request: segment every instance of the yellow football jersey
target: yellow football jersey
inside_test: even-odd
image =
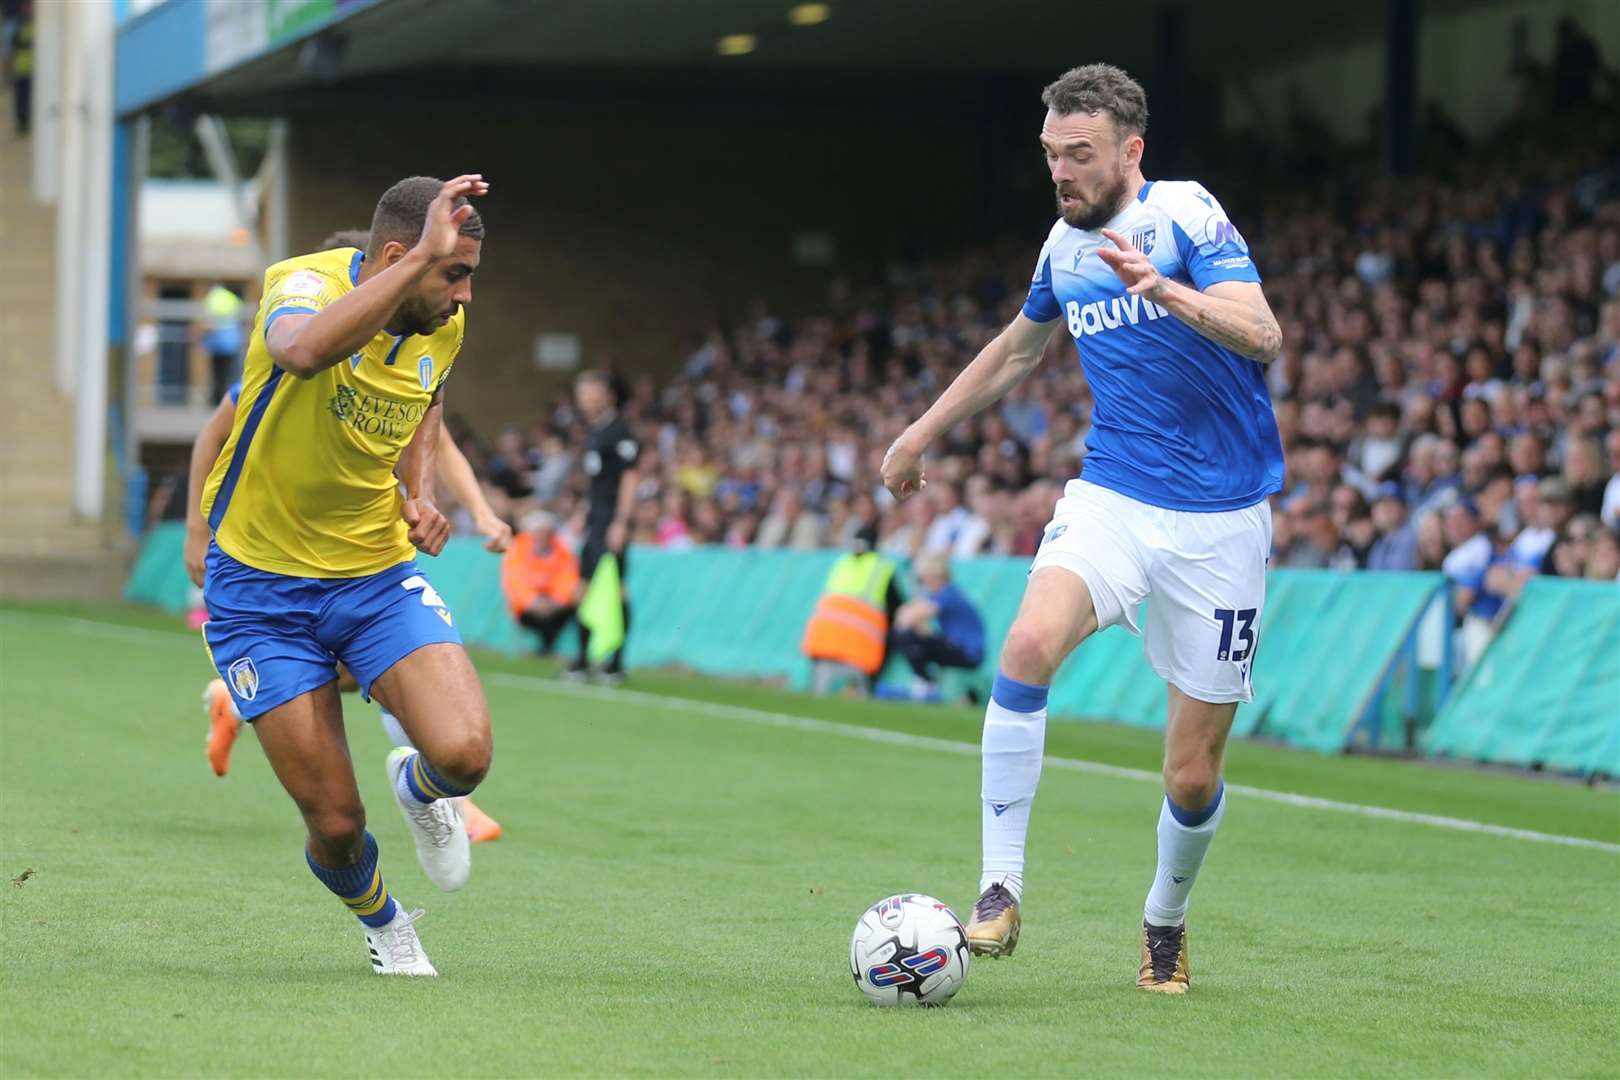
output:
[[[465,309],[432,334],[400,337],[381,331],[360,351],[306,381],[286,373],[271,359],[265,336],[268,328],[280,315],[317,312],[355,288],[364,254],[355,248],[340,248],[285,260],[269,267],[247,352],[234,426],[206,484],[201,509],[221,549],[239,562],[272,573],[315,578],[358,577],[386,570],[416,555],[400,515],[402,498],[393,470],[454,362],[464,339]]]

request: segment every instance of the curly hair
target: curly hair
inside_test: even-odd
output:
[[[1080,113],[1094,114],[1105,112],[1111,117],[1118,133],[1122,138],[1128,134],[1146,134],[1149,110],[1143,88],[1123,70],[1113,65],[1098,63],[1071,68],[1043,90],[1042,101],[1048,108],[1061,115]]]

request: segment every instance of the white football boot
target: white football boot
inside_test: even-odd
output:
[[[399,792],[400,773],[417,751],[407,747],[397,747],[388,756],[386,766],[391,789],[412,836],[420,866],[430,881],[443,891],[457,891],[466,884],[470,874],[470,841],[454,799],[446,798],[423,804]]]
[[[373,928],[362,924],[372,966],[376,974],[433,977],[438,974],[422,949],[414,924],[425,913],[421,908],[407,914],[401,906],[394,918],[382,927]]]

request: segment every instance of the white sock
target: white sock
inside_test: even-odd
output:
[[[1182,823],[1167,796],[1163,803],[1158,824],[1158,861],[1155,879],[1145,902],[1144,917],[1148,923],[1159,926],[1179,925],[1184,921],[1190,894],[1207,851],[1225,813],[1226,803],[1223,784],[1210,805],[1195,812],[1180,811],[1181,818],[1191,817],[1196,823],[1190,826]]]
[[[408,779],[411,767],[411,760],[408,759],[404,768],[401,769],[396,780],[396,789],[401,799],[424,805],[428,801],[417,795],[411,788]]]
[[[401,747],[414,748],[413,744],[397,718],[387,708],[380,708],[380,720],[384,731],[394,746]]]
[[[1026,684],[997,673],[987,709],[982,738],[982,830],[983,856],[980,892],[999,882],[1017,899],[1021,899],[1027,834],[1030,812],[1040,776],[1043,755],[1048,687]]]

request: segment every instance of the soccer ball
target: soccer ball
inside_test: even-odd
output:
[[[857,923],[850,948],[851,973],[858,988],[876,1005],[944,1005],[961,988],[967,974],[970,952],[964,928],[951,910],[943,903],[929,896],[914,893],[891,896],[870,907]]]

